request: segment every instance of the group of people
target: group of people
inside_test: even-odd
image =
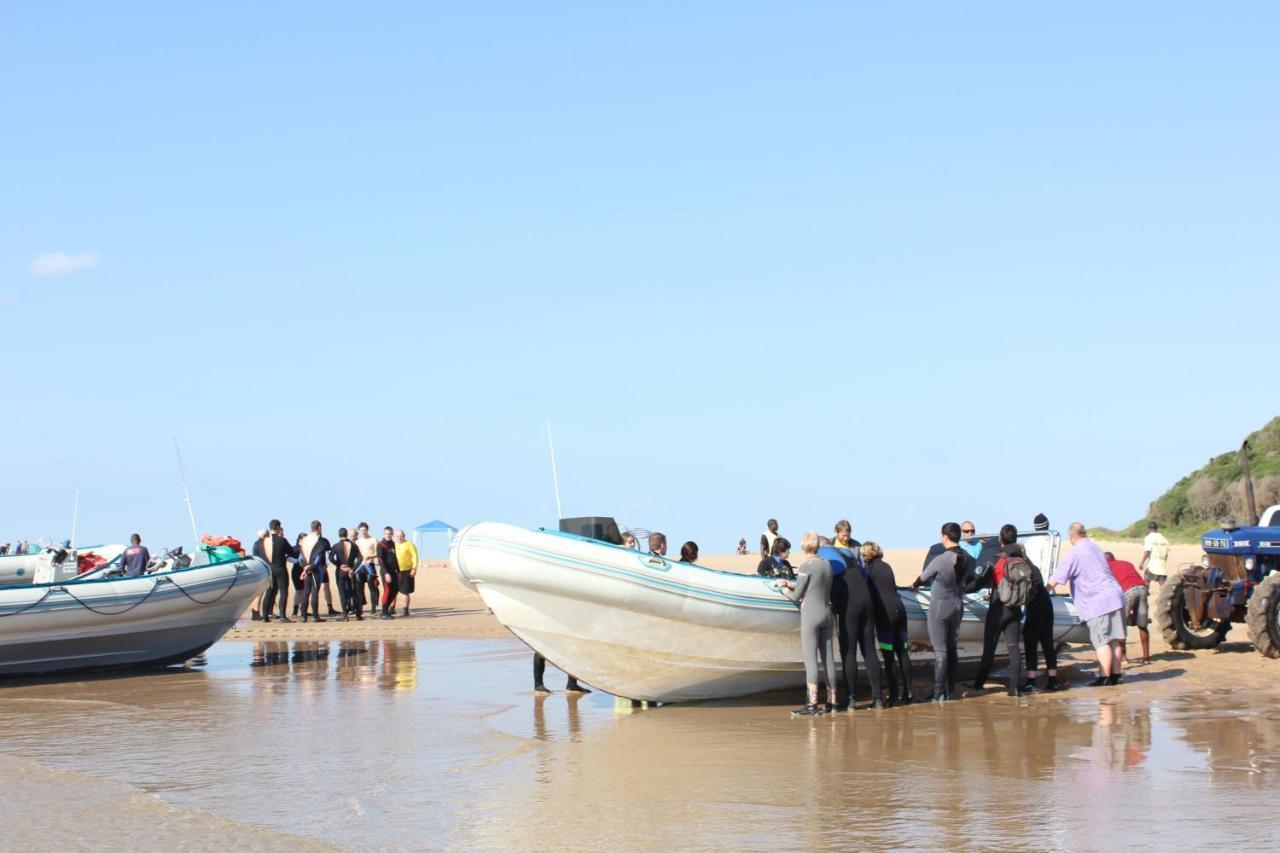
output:
[[[1144,660],[1149,660],[1147,584],[1165,576],[1168,544],[1148,536],[1141,564],[1146,573],[1098,548],[1079,521],[1069,526],[1072,547],[1048,581],[1027,555],[1014,524],[1003,525],[996,541],[984,541],[969,521],[945,523],[912,588],[930,587],[927,628],[934,655],[933,694],[921,701],[943,702],[957,698],[958,642],[964,595],[989,589],[982,655],[973,688],[984,690],[1000,640],[1005,642],[1010,662],[1008,695],[1019,696],[1037,689],[1040,653],[1044,658],[1047,691],[1064,689],[1058,675],[1051,592],[1069,583],[1079,618],[1087,625],[1101,671],[1089,686],[1121,684],[1127,626],[1138,626]],[[914,702],[905,610],[892,571],[875,541],[856,542],[846,519],[835,524],[833,540],[810,530],[801,539],[802,562],[796,568],[790,563],[791,542],[778,533],[777,522],[771,518],[761,540],[761,558],[756,573],[776,579],[779,590],[800,605],[802,650],[806,672],[806,704],[795,715],[810,716],[853,708],[858,653],[863,657],[875,709],[886,707],[881,685],[887,681],[889,705]],[[1033,522],[1037,531],[1048,531],[1048,519],[1039,514]],[[840,650],[843,669],[837,678],[833,644]]]
[[[286,538],[281,521],[273,518],[265,529],[259,531],[252,549],[253,555],[262,558],[271,568],[271,581],[250,614],[253,621],[272,622],[274,609],[276,621],[291,622],[300,616],[302,622],[325,622],[319,611],[321,592],[327,606],[327,615],[346,621],[352,618],[362,621],[367,606],[371,617],[376,613],[380,619],[395,619],[397,602],[402,605],[401,616],[409,616],[418,564],[417,549],[401,530],[384,526],[381,539],[372,538],[366,521],[356,525],[352,536],[346,527],[338,529],[338,540],[332,543],[325,537],[321,521],[312,521],[308,532],[299,534],[292,543]],[[334,609],[329,572],[332,565],[341,609]],[[289,608],[290,587],[295,591],[293,609]]]
[[[0,556],[17,555],[24,555],[31,552],[30,543],[26,540],[20,540],[15,544],[7,543],[0,543]]]

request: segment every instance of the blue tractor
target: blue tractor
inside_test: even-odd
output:
[[[1266,509],[1257,525],[1239,527],[1232,521],[1225,522],[1222,527],[1204,533],[1201,538],[1204,555],[1199,566],[1188,566],[1169,578],[1162,592],[1156,614],[1156,622],[1166,642],[1174,649],[1210,649],[1220,644],[1233,623],[1245,622],[1251,642],[1260,653],[1270,658],[1280,658],[1280,504]],[[1242,451],[1249,514],[1255,519],[1252,485],[1248,478],[1247,444]]]

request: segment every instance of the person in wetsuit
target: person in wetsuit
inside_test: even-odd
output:
[[[358,620],[362,620],[359,604],[359,583],[356,572],[361,560],[359,549],[348,537],[348,531],[345,527],[338,530],[339,540],[329,553],[328,558],[335,568],[335,578],[342,610],[341,621],[348,621],[353,613]]]
[[[877,543],[869,540],[862,544],[860,551],[867,571],[878,638],[882,652],[890,705],[910,704],[914,701],[911,663],[908,650],[908,630],[906,609],[898,593],[893,569],[883,558],[883,551]],[[900,672],[903,686],[902,694],[898,690],[898,676]]]
[[[830,605],[831,566],[827,560],[817,556],[819,538],[815,531],[804,533],[801,550],[808,556],[797,570],[796,581],[779,581],[776,586],[787,598],[800,604],[802,652],[806,670],[807,704],[794,716],[813,716],[834,710],[837,698],[834,656],[832,646],[834,621]],[[818,705],[819,661],[825,671],[827,701],[824,709]]]
[[[929,562],[921,574],[911,586],[917,590],[926,584],[931,584],[927,623],[935,660],[933,702],[955,700],[955,683],[958,666],[958,634],[963,613],[962,592],[968,580],[969,568],[968,556],[959,547],[960,525],[954,522],[946,522],[941,529],[942,551]]]
[[[1004,524],[999,533],[1000,547],[996,561],[985,567],[985,571],[977,579],[975,591],[985,588],[989,590],[988,606],[984,628],[984,641],[980,664],[972,686],[977,690],[982,690],[993,666],[996,648],[1000,638],[1004,637],[1009,657],[1009,678],[1007,692],[1009,696],[1022,696],[1025,679],[1024,662],[1021,647],[1023,608],[1004,604],[997,593],[1006,561],[1014,557],[1026,558],[1022,546],[1017,543],[1017,528],[1011,524]]]
[[[791,543],[785,537],[779,536],[774,540],[772,553],[764,557],[757,566],[757,574],[766,577],[776,577],[791,580],[795,580],[795,570],[789,562]]]
[[[283,528],[279,519],[273,519],[268,526],[268,536],[263,542],[262,550],[265,560],[271,568],[271,581],[263,605],[262,622],[271,622],[271,612],[278,595],[279,603],[279,611],[278,620],[285,623],[293,621],[287,616],[290,580],[288,568],[288,559],[297,557],[297,550],[288,541],[283,534]]]
[[[837,614],[834,593],[832,600],[833,615],[837,617],[840,629],[847,629],[846,647],[842,650],[843,678],[847,698],[846,705],[848,710],[853,710],[856,686],[857,652],[861,650],[871,689],[872,708],[883,708],[881,670],[876,641],[874,611],[864,567],[859,552],[834,545],[824,538],[820,540],[819,556],[826,558],[831,563],[834,577],[838,564],[846,568],[841,574],[845,589],[845,610]]]
[[[319,613],[320,587],[328,584],[327,569],[327,561],[332,547],[329,541],[323,536],[321,523],[317,520],[312,520],[309,532],[301,541],[299,562],[302,567],[304,583],[301,604],[302,622],[308,622],[308,608],[310,608],[315,622],[324,622]]]
[[[362,521],[357,526],[357,534],[355,543],[360,552],[361,562],[357,569],[358,590],[360,594],[360,613],[367,602],[371,618],[377,614],[379,595],[379,557],[378,542],[370,535],[368,523]]]
[[[383,538],[377,543],[377,553],[380,564],[379,571],[383,584],[381,599],[382,612],[379,618],[384,619],[391,619],[395,617],[393,612],[398,592],[399,564],[394,539],[394,531],[392,527],[388,526],[383,528]]]
[[[1039,674],[1038,651],[1043,651],[1046,667],[1047,682],[1044,689],[1051,692],[1065,689],[1066,685],[1058,680],[1057,655],[1056,645],[1053,634],[1054,624],[1053,606],[1041,570],[1032,563],[1032,593],[1026,609],[1026,621],[1023,629],[1027,680],[1022,686],[1024,692],[1037,689],[1034,683]]]

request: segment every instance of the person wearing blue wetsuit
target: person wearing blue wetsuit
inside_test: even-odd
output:
[[[884,708],[881,692],[881,668],[876,644],[874,612],[870,592],[861,561],[856,552],[834,546],[825,537],[820,540],[818,556],[831,563],[833,576],[839,569],[847,591],[845,609],[838,617],[848,633],[848,645],[842,652],[843,675],[846,697],[842,709],[853,710],[856,686],[857,652],[861,650],[871,688],[872,708]]]

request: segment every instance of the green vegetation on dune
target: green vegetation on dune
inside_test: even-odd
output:
[[[1219,525],[1224,518],[1233,517],[1241,524],[1248,523],[1241,457],[1238,449],[1214,457],[1200,469],[1181,479],[1150,505],[1147,515],[1119,532],[1101,528],[1090,532],[1100,538],[1138,539],[1145,535],[1148,522],[1153,520],[1160,524],[1163,532],[1174,542],[1196,542],[1203,532]],[[1248,436],[1250,473],[1253,481],[1257,508],[1260,513],[1266,507],[1280,502],[1280,417],[1276,417],[1261,429]]]

